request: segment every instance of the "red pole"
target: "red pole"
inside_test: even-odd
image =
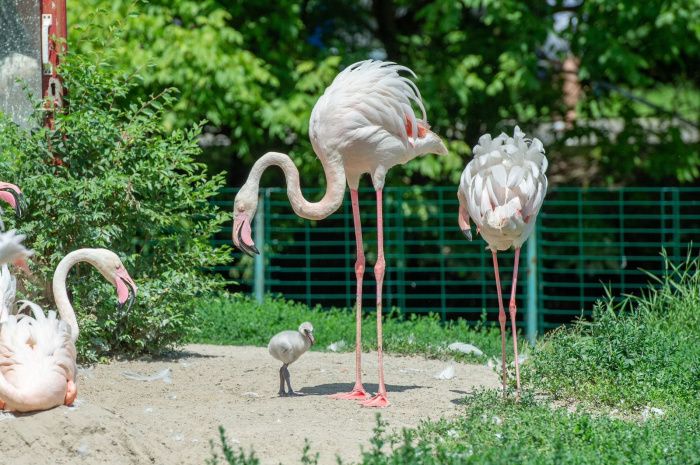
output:
[[[62,106],[63,87],[61,78],[56,70],[60,63],[60,56],[67,51],[67,32],[66,9],[66,0],[41,0],[42,36],[42,87],[42,94],[46,102],[45,106],[47,110],[46,123],[47,127],[53,128],[53,109]]]

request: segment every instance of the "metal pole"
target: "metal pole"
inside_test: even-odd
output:
[[[265,286],[264,260],[265,246],[264,242],[265,234],[264,222],[265,214],[265,196],[261,194],[259,197],[257,214],[255,220],[255,238],[254,240],[260,253],[255,256],[254,261],[254,295],[257,302],[262,303],[264,298]]]
[[[534,345],[536,340],[538,329],[538,302],[537,298],[538,294],[538,275],[537,264],[538,260],[537,253],[537,229],[536,226],[527,242],[527,257],[528,261],[527,274],[527,331],[526,335],[530,344]]]

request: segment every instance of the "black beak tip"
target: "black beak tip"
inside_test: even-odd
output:
[[[463,229],[462,232],[468,241],[473,241],[471,229]]]
[[[259,255],[260,253],[258,249],[254,244],[250,246],[246,245],[243,241],[241,235],[239,231],[238,236],[239,249],[249,256],[254,257],[255,255]]]
[[[254,257],[255,255],[259,255],[259,251],[255,245],[249,246],[242,244],[241,243],[240,249],[246,254],[251,257]]]
[[[127,282],[127,286],[129,290],[129,294],[127,300],[123,303],[119,303],[117,304],[117,308],[120,312],[121,311],[125,309],[125,313],[129,312],[135,300],[135,293],[132,287]]]

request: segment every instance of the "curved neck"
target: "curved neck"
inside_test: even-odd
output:
[[[342,203],[345,190],[345,172],[343,162],[340,156],[336,154],[329,156],[319,156],[326,178],[326,192],[320,201],[313,203],[306,200],[301,191],[300,184],[299,171],[289,156],[285,154],[276,152],[268,152],[256,161],[243,188],[258,191],[260,178],[265,170],[270,166],[278,166],[283,170],[287,185],[287,194],[294,212],[301,217],[312,220],[319,220],[327,217],[338,209]]]
[[[74,343],[77,340],[79,332],[77,320],[74,310],[68,296],[66,286],[66,280],[69,270],[76,264],[84,261],[91,262],[90,256],[88,251],[81,249],[68,254],[61,260],[56,269],[54,274],[52,286],[53,295],[56,307],[62,320],[69,324],[71,331],[71,338]]]

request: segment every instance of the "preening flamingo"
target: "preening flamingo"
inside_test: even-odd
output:
[[[291,384],[288,366],[295,361],[309,349],[315,342],[312,323],[304,322],[299,326],[298,331],[293,331],[289,330],[281,332],[272,337],[268,345],[268,351],[274,358],[284,363],[280,369],[280,383],[279,396],[293,396],[297,395],[293,390]],[[285,380],[289,391],[285,393]]]
[[[275,164],[283,170],[287,183],[287,195],[296,214],[304,218],[317,220],[325,218],[338,209],[343,200],[346,181],[350,189],[357,251],[355,270],[357,283],[356,326],[356,368],[355,385],[352,392],[333,396],[337,398],[364,400],[368,395],[361,382],[361,348],[362,284],[365,267],[357,189],[361,175],[369,172],[376,194],[378,253],[374,270],[377,283],[377,327],[379,370],[379,389],[377,395],[363,402],[366,407],[385,407],[389,405],[384,378],[382,355],[382,288],[385,269],[383,241],[382,194],[386,174],[391,167],[408,162],[417,156],[431,153],[446,154],[447,150],[440,138],[430,130],[420,94],[416,86],[410,79],[399,74],[405,72],[416,77],[410,69],[393,63],[369,60],[351,65],[339,73],[314,106],[310,117],[309,134],[314,150],[324,169],[327,187],[324,197],[319,202],[311,203],[304,198],[300,189],[299,172],[290,158],[283,153],[269,152],[256,161],[247,180],[235,198],[234,210],[233,243],[247,254],[258,253],[251,236],[251,221],[257,209],[259,181],[266,168]],[[423,117],[417,118],[412,107],[413,102],[420,108]]]
[[[469,217],[473,220],[492,253],[493,264],[497,288],[502,346],[502,379],[504,396],[506,392],[506,360],[505,349],[506,341],[505,330],[506,318],[502,298],[497,256],[497,252],[514,247],[515,253],[512,287],[509,309],[515,356],[516,386],[516,397],[520,397],[520,385],[516,321],[516,289],[520,248],[532,232],[547,189],[547,179],[545,175],[548,164],[541,141],[535,138],[530,141],[516,125],[512,138],[503,133],[494,139],[488,134],[482,136],[473,150],[474,158],[470,161],[462,174],[458,194],[460,204],[458,222],[465,235],[471,240]]]
[[[54,297],[60,320],[54,311],[48,311],[48,317],[39,306],[25,301],[20,309],[29,308],[33,315],[9,315],[0,329],[0,396],[4,409],[23,412],[48,409],[62,404],[71,405],[77,396],[77,387],[75,382],[76,366],[76,355],[75,342],[78,336],[77,320],[67,295],[65,282],[69,269],[78,262],[87,262],[95,266],[106,279],[116,286],[119,306],[131,303],[138,289],[115,253],[105,249],[81,249],[70,253],[61,260],[54,274],[53,285]]]

